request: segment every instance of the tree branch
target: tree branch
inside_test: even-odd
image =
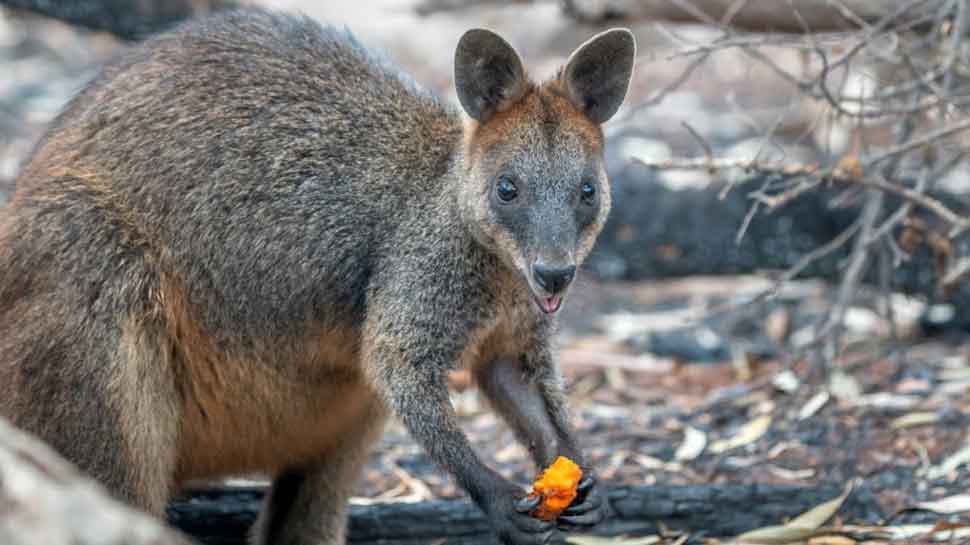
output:
[[[735,0],[674,0],[650,2],[641,0],[564,0],[565,12],[581,22],[603,23],[613,20],[645,20],[661,22],[710,24],[711,20],[741,31],[756,32],[772,32],[801,34],[805,32],[833,32],[863,29],[875,23],[890,13],[914,4],[913,0],[844,0],[840,2],[829,0],[798,0],[796,13],[787,2],[779,0],[750,0],[740,3]],[[902,24],[915,20],[930,20],[946,0],[916,2],[923,5],[898,22]]]

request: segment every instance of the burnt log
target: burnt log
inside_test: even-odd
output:
[[[564,0],[562,4],[565,12],[579,22],[600,24],[612,21],[648,21],[695,24],[716,24],[750,32],[776,32],[801,34],[807,32],[833,32],[859,29],[867,25],[876,25],[886,20],[898,26],[912,26],[917,23],[919,28],[927,28],[926,19],[944,7],[943,1],[915,2],[908,0],[843,0],[837,3],[824,0],[802,0],[796,3],[773,0],[749,0],[741,3],[731,0],[692,0],[689,4],[673,1],[613,0]]]
[[[862,198],[845,198],[848,188],[836,185],[820,187],[772,211],[763,210],[754,216],[742,240],[737,244],[736,237],[752,204],[750,194],[760,189],[766,180],[761,177],[752,177],[736,185],[724,196],[725,182],[714,181],[706,187],[677,189],[663,183],[658,170],[636,163],[611,160],[609,168],[613,194],[613,209],[586,267],[603,280],[648,280],[700,275],[730,275],[786,271],[809,253],[837,237],[859,217]],[[891,288],[896,291],[925,297],[928,302],[951,304],[955,311],[949,327],[970,331],[970,281],[957,282],[947,290],[940,289],[939,282],[944,273],[940,252],[929,243],[917,244],[908,259],[892,272]],[[803,270],[800,278],[820,278],[838,283],[844,271],[844,264],[852,245],[847,245]],[[964,216],[970,215],[970,195],[938,191],[930,194],[953,211]],[[931,213],[915,206],[911,218],[939,236],[946,235],[946,230]],[[970,256],[970,233],[965,233],[950,241],[948,248],[952,256]],[[886,195],[884,210],[889,214],[901,205],[900,196]],[[878,266],[870,266],[865,278],[872,286],[879,282]],[[902,230],[900,226],[893,232],[898,239]]]
[[[0,0],[0,6],[21,9],[53,18],[89,29],[108,32],[126,40],[140,40],[150,35],[164,30],[190,17],[235,5],[232,0],[143,0],[134,2],[130,0]]]
[[[841,494],[838,486],[805,487],[757,484],[727,484],[719,485],[607,487],[607,519],[592,532],[599,536],[648,535],[657,533],[660,524],[669,529],[690,532],[695,540],[705,536],[731,536],[756,528],[780,523]],[[374,545],[390,543],[397,545],[497,545],[487,522],[477,507],[466,501],[442,501],[351,506],[348,542],[360,545]],[[264,496],[264,488],[253,487],[198,490],[172,503],[168,512],[169,522],[202,543],[210,545],[240,545],[254,520]],[[839,512],[842,517],[857,521],[875,521],[882,516],[873,497],[857,492],[850,496]]]
[[[12,545],[42,543],[54,545],[189,545],[189,539],[152,518],[111,499],[105,489],[77,471],[48,446],[0,419],[0,543]],[[614,486],[604,483],[607,517],[592,533],[603,536],[656,534],[660,527],[688,532],[696,539],[706,536],[729,536],[760,527],[780,523],[840,494],[839,485],[825,484],[815,487],[757,484],[732,484],[676,486]],[[444,500],[415,503],[392,503],[350,506],[348,542],[361,545],[396,544],[496,545],[488,523],[478,508],[465,500]],[[243,545],[265,497],[266,487],[221,487],[191,491],[173,501],[167,511],[168,522],[198,542],[210,545]],[[883,516],[874,497],[863,487],[851,494],[840,510],[840,517],[857,522],[873,522]]]
[[[842,0],[837,3],[827,0],[801,0],[797,3],[774,0],[693,0],[689,2],[630,0],[563,0],[561,4],[565,14],[580,23],[602,25],[613,23],[650,22],[682,24],[705,24],[729,27],[739,31],[802,34],[808,32],[836,32],[861,29],[885,23],[892,27],[925,30],[929,29],[928,19],[945,7],[945,0],[914,2],[910,0]],[[529,0],[423,0],[414,9],[421,15],[469,9],[473,7],[522,3]]]

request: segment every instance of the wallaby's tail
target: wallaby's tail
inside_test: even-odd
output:
[[[235,6],[237,0],[151,0],[134,2],[130,0],[0,0],[0,6],[23,9],[54,18],[75,25],[111,33],[125,40],[140,40],[152,34],[162,31],[183,20],[206,13]]]

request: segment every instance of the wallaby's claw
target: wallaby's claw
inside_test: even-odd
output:
[[[515,507],[516,511],[520,513],[528,513],[534,510],[542,503],[543,499],[542,495],[530,495],[518,500]]]
[[[586,500],[580,503],[575,503],[563,511],[562,515],[571,516],[583,514],[592,510],[597,509],[602,506],[602,498],[598,495],[591,495],[586,498]]]
[[[572,503],[557,519],[557,526],[560,530],[567,531],[579,527],[589,527],[601,522],[605,517],[602,497],[597,492],[595,476],[591,472],[587,472],[577,486],[577,495]]]

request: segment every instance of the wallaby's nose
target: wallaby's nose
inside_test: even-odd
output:
[[[536,282],[544,289],[552,294],[556,294],[564,290],[572,280],[575,274],[576,268],[574,265],[563,267],[550,267],[540,263],[533,264],[533,275]]]

